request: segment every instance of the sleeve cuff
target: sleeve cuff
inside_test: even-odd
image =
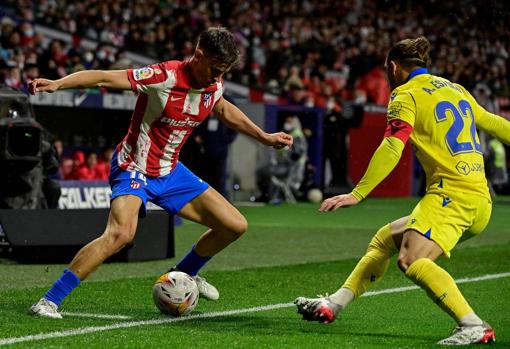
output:
[[[133,69],[128,69],[126,70],[128,79],[131,85],[131,87],[132,91],[136,93],[138,90],[137,85],[133,77]]]
[[[356,188],[352,190],[351,194],[360,202],[365,198],[362,194],[357,191]]]

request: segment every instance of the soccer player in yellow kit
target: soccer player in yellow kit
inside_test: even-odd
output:
[[[406,142],[410,139],[417,157],[425,170],[427,179],[427,192],[410,215],[397,220],[379,229],[369,244],[367,251],[340,289],[330,296],[317,298],[298,297],[295,302],[304,319],[327,323],[332,321],[351,301],[360,296],[376,281],[382,278],[389,264],[391,256],[398,253],[398,265],[408,278],[425,290],[429,297],[457,322],[458,326],[451,336],[437,343],[447,345],[456,345],[491,342],[495,340],[494,330],[478,317],[463,296],[450,274],[434,262],[441,255],[449,257],[452,249],[460,242],[480,234],[488,224],[491,214],[492,204],[485,175],[482,152],[476,128],[481,129],[510,145],[510,122],[483,109],[463,87],[440,77],[429,74],[427,70],[430,44],[425,37],[400,41],[390,49],[385,64],[392,91],[387,113],[387,127],[384,139],[372,158],[364,176],[351,193],[337,196],[325,200],[320,207],[320,212],[330,212],[342,207],[358,204],[389,174],[398,163]]]

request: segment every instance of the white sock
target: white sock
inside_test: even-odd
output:
[[[484,323],[483,322],[474,312],[472,313],[467,315],[463,317],[459,320],[459,325],[462,326],[472,326],[481,325]]]
[[[333,294],[329,296],[329,299],[334,303],[341,306],[343,308],[344,308],[354,300],[354,295],[352,291],[350,289],[346,288],[340,288],[338,291]]]

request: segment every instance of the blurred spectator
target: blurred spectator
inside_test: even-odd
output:
[[[492,193],[495,193],[502,189],[508,182],[509,178],[506,160],[506,151],[504,145],[496,138],[492,137],[488,135],[487,150],[486,172],[490,187]]]
[[[28,87],[28,82],[29,82],[41,76],[40,75],[39,69],[36,63],[34,62],[26,62],[24,69],[23,79],[22,77],[23,83],[24,83],[23,88],[27,89]]]
[[[47,131],[44,131],[41,143],[42,162],[43,172],[42,192],[44,199],[43,208],[57,209],[58,203],[61,193],[61,188],[59,183],[53,179],[58,174],[60,157],[61,153],[57,147],[58,143],[53,135]]]
[[[7,69],[5,77],[4,84],[9,87],[16,89],[19,89],[23,87],[23,83],[22,82],[20,69],[15,62],[11,61],[7,61]]]
[[[98,155],[94,152],[87,152],[84,162],[78,163],[78,165],[75,164],[72,175],[73,179],[80,180],[99,180],[101,175],[98,170]],[[79,156],[81,157],[81,153]]]
[[[72,155],[72,157],[68,159],[64,158],[62,160],[61,167],[62,175],[63,173],[62,179],[67,180],[73,180],[77,179],[77,169],[84,165],[85,161],[85,153],[80,150],[76,150]]]
[[[108,147],[103,150],[99,159],[96,167],[97,179],[104,180],[108,180],[110,171],[110,165],[112,158],[114,150],[112,147]]]
[[[288,183],[294,193],[298,192],[304,179],[305,167],[308,145],[306,138],[299,119],[297,116],[287,116],[284,121],[283,127],[284,131],[292,135],[294,139],[294,145],[288,149],[287,148],[289,157],[292,163],[289,169]]]
[[[284,90],[286,91],[290,91],[292,89],[297,89],[299,90],[304,89],[304,85],[302,80],[300,76],[300,72],[299,67],[294,65],[290,68],[290,72],[286,81],[285,82]]]
[[[64,50],[62,41],[57,40],[53,40],[50,44],[48,50],[44,52],[40,59],[41,74],[45,77],[51,79],[58,79],[66,75],[65,67],[66,67],[68,58]]]
[[[506,163],[506,150],[503,144],[499,140],[480,130],[478,132],[484,155],[485,165],[485,169],[491,194],[494,196],[503,186],[507,184],[509,179],[507,166]],[[496,102],[492,97],[491,91],[487,85],[483,83],[478,83],[473,91],[473,94],[479,104],[491,113],[500,113]]]
[[[59,177],[55,179],[66,180],[68,180],[73,179],[72,174],[74,166],[74,162],[72,158],[64,157],[62,157],[60,166],[58,174]]]
[[[290,202],[294,202],[296,197],[300,197],[304,195],[300,190],[302,186],[305,176],[307,152],[308,144],[298,116],[286,116],[284,122],[283,129],[294,137],[294,142],[292,147],[279,150],[270,149],[270,161],[268,165],[262,167],[257,170],[257,184],[261,193],[259,200],[277,204],[283,199]]]
[[[389,97],[391,91],[386,79],[386,75],[382,67],[376,66],[371,71],[360,78],[356,86],[354,93],[356,97],[354,102],[361,103],[372,103],[381,105],[385,105],[388,103]]]

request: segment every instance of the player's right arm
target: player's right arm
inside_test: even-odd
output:
[[[54,92],[58,90],[68,89],[100,87],[124,90],[131,90],[131,84],[126,70],[113,70],[109,71],[101,70],[88,70],[74,73],[57,80],[41,79],[43,78],[34,79],[29,85],[29,94],[35,94],[39,92]]]

